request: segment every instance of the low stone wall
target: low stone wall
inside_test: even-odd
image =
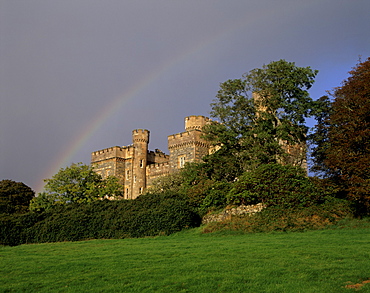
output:
[[[264,207],[265,206],[261,203],[254,205],[242,205],[235,207],[230,207],[225,209],[221,212],[216,214],[209,214],[204,216],[202,220],[202,224],[206,224],[212,222],[218,222],[229,219],[233,216],[252,215],[261,211]]]

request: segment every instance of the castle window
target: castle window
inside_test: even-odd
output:
[[[139,194],[142,194],[143,192],[143,187],[140,187],[139,192]]]
[[[140,161],[140,168],[143,168],[144,163],[142,159]]]
[[[136,175],[134,175],[134,183],[136,183]]]
[[[178,159],[178,164],[179,168],[183,168],[185,164],[185,156],[179,156]]]
[[[126,175],[127,179],[130,179],[130,172],[131,171],[127,170]]]

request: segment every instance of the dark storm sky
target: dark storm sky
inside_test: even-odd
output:
[[[211,101],[217,93],[220,82],[239,77],[249,70],[280,59],[296,62],[297,66],[308,66],[320,70],[310,94],[315,100],[338,85],[347,77],[347,73],[358,61],[360,55],[364,61],[370,54],[370,1],[366,0],[195,0],[180,1],[166,0],[107,0],[103,1],[91,0],[0,0],[0,179],[10,179],[23,182],[37,191],[41,191],[44,178],[49,178],[61,168],[76,162],[90,163],[90,152],[116,145],[127,145],[131,143],[131,130],[143,127],[151,131],[150,149],[160,148],[167,153],[167,135],[183,131],[184,117],[191,115],[209,115]]]

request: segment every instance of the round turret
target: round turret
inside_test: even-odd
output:
[[[145,190],[146,186],[146,172],[148,149],[149,138],[150,132],[145,129],[137,129],[132,131],[132,135],[134,150],[132,165],[132,183],[131,188],[132,192],[131,198],[133,199],[139,196]]]
[[[132,140],[134,144],[137,143],[149,143],[149,141],[150,131],[145,129],[137,129],[132,131]]]
[[[210,120],[208,117],[202,116],[196,116],[192,115],[194,116],[189,116],[185,118],[185,129],[186,131],[197,130],[201,130],[204,126],[210,122]]]

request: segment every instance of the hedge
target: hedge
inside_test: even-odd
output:
[[[37,213],[33,212],[23,215],[0,215],[0,245],[17,245],[25,243],[35,243],[85,240],[90,239],[131,238],[161,235],[168,235],[186,228],[199,226],[201,221],[197,213],[183,199],[166,195],[157,195],[150,194],[141,196],[134,200],[109,201],[105,200],[82,204],[70,204],[57,206],[47,211]]]

